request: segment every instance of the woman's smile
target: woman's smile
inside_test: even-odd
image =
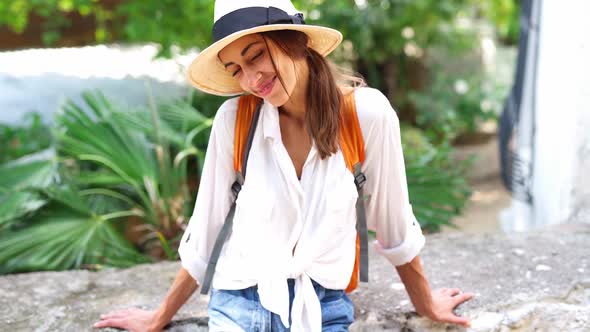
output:
[[[275,75],[271,80],[266,83],[262,84],[260,87],[255,90],[258,95],[262,97],[265,97],[269,95],[273,90],[276,80],[277,77]]]

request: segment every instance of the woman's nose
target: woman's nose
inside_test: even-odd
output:
[[[248,85],[253,88],[255,88],[258,84],[261,78],[262,78],[262,74],[260,72],[251,70],[246,72],[247,82],[248,80]]]

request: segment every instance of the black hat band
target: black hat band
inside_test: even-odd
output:
[[[281,9],[274,7],[248,7],[236,10],[225,15],[216,21],[213,27],[213,42],[216,42],[236,32],[260,26],[276,24],[305,24],[303,14],[299,13],[291,15]]]

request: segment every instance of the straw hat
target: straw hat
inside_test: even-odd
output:
[[[289,0],[216,0],[215,7],[213,34],[213,44],[206,48],[193,60],[188,69],[187,78],[194,87],[208,93],[223,96],[230,96],[244,93],[238,83],[224,67],[217,55],[224,47],[243,36],[254,33],[277,30],[296,30],[306,33],[309,37],[309,46],[325,57],[336,48],[342,40],[342,35],[339,31],[321,26],[305,25],[302,14],[298,12]]]

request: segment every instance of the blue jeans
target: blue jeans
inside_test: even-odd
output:
[[[210,331],[246,331],[275,332],[290,331],[282,323],[279,315],[272,313],[261,306],[256,285],[242,290],[226,290],[212,289],[208,309]],[[354,306],[343,290],[336,290],[326,289],[312,280],[313,285],[321,305],[322,317],[322,332],[334,332],[347,331],[354,320]],[[290,310],[294,297],[294,280],[289,278]]]

